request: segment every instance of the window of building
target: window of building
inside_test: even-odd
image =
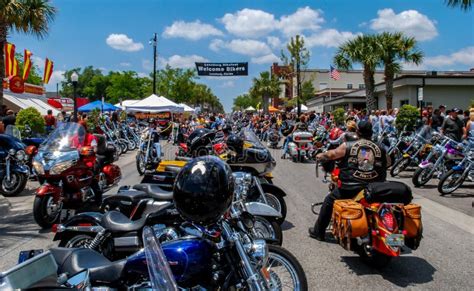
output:
[[[359,84],[359,89],[364,89],[365,88],[365,84]]]
[[[353,84],[347,84],[347,89],[353,89]]]
[[[405,100],[400,100],[400,107],[404,105],[410,104],[409,103],[409,99],[403,99]]]
[[[319,83],[319,89],[322,90],[326,89],[328,87],[328,83]]]

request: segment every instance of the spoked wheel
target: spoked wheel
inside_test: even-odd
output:
[[[80,234],[75,236],[61,239],[60,244],[59,242],[59,247],[72,248],[85,248],[90,245],[93,239],[93,237],[89,235],[84,234]]]
[[[143,153],[143,152],[140,151],[137,155],[136,158],[136,164],[137,170],[140,176],[144,175],[144,174],[146,170],[145,157]]]
[[[269,252],[269,258],[267,263],[264,267],[264,271],[263,272],[267,274],[267,279],[269,290],[308,290],[307,280],[303,268],[295,257],[285,249],[280,246],[270,245],[268,246]]]
[[[279,224],[274,221],[268,220],[265,217],[255,216],[254,229],[257,238],[264,239],[271,244],[282,245],[282,230]]]
[[[131,151],[135,149],[136,148],[136,144],[134,140],[130,139],[131,140],[127,140],[127,145],[128,151]]]
[[[127,145],[128,143],[127,142],[123,140],[119,140],[119,142],[118,142],[121,149],[121,153],[123,154],[127,153],[128,149],[128,145]]]
[[[398,160],[397,160],[390,171],[390,175],[393,177],[397,176],[398,175],[406,169],[409,165],[411,161],[410,158],[403,158]]]
[[[420,187],[424,185],[432,178],[432,174],[430,174],[430,173],[432,169],[431,167],[426,167],[428,168],[418,168],[415,172],[412,178],[412,181],[415,187]]]
[[[0,193],[7,197],[17,195],[24,190],[25,187],[28,179],[26,175],[21,173],[15,172],[11,172],[10,175],[10,180],[9,178],[8,180],[6,175],[2,178],[0,189]]]
[[[463,172],[451,169],[451,170],[442,175],[438,184],[438,190],[442,197],[443,195],[449,194],[453,192],[459,188],[463,183],[465,178],[463,176]]]

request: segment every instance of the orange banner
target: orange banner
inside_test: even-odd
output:
[[[34,85],[25,83],[24,86],[24,91],[25,93],[29,93],[33,94],[40,95],[44,94],[45,89],[41,86]]]
[[[14,65],[15,53],[15,45],[10,43],[5,43],[4,49],[5,63],[5,76],[7,77],[14,76],[12,73]]]
[[[27,80],[31,69],[32,64],[31,61],[32,52],[26,49],[24,51],[24,63],[23,74],[22,76],[25,81]]]
[[[53,62],[47,58],[46,57],[45,66],[43,79],[43,83],[46,84],[48,84],[50,79],[53,72]]]
[[[11,74],[11,76],[19,76],[19,68],[18,61],[15,56],[13,59],[13,64]]]

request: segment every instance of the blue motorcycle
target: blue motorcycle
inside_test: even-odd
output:
[[[25,145],[15,138],[9,135],[4,134],[0,134],[0,193],[5,196],[13,196],[17,195],[23,191],[28,180],[30,169],[27,165],[28,160],[28,156],[25,152]]]

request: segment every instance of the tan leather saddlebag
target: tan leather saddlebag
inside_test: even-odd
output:
[[[350,248],[350,238],[354,238],[364,236],[368,234],[368,224],[364,208],[361,204],[349,199],[345,200],[336,200],[334,204],[332,217],[333,225],[332,232],[337,241],[345,248]]]
[[[417,204],[412,204],[404,205],[404,224],[403,228],[406,232],[406,237],[412,238],[416,238],[422,235],[422,231],[421,210],[421,206]]]

